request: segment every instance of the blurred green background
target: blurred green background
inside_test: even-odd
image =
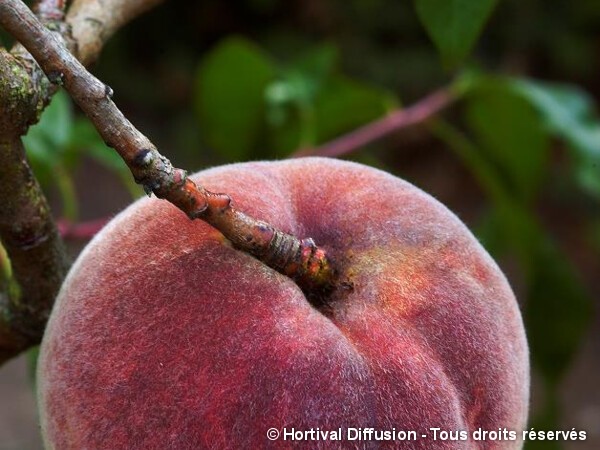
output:
[[[587,442],[531,442],[528,449],[600,449],[600,315],[600,121],[595,107],[600,96],[600,2],[593,0],[543,2],[538,0],[471,1],[323,0],[207,0],[195,2],[171,0],[128,25],[109,42],[92,71],[114,89],[117,104],[175,165],[192,171],[229,162],[287,157],[295,151],[318,146],[445,86],[458,97],[437,119],[397,133],[344,156],[389,171],[428,191],[456,212],[476,234],[506,272],[523,310],[531,349],[533,387],[530,426],[540,429],[586,430]],[[27,153],[61,220],[78,223],[112,216],[141,193],[116,155],[104,147],[93,129],[61,91],[26,138]],[[33,397],[26,377],[25,358],[19,358],[0,370],[0,449],[40,449]],[[86,240],[68,241],[74,257]],[[5,45],[11,41],[1,33]]]

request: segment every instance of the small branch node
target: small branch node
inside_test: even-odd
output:
[[[105,93],[104,93],[106,98],[108,99],[112,99],[114,92],[112,88],[106,84],[105,85]]]
[[[140,149],[133,159],[133,165],[139,168],[144,168],[148,166],[152,163],[154,159],[154,155],[151,149]]]

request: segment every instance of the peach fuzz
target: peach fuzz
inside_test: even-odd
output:
[[[43,434],[48,450],[308,448],[481,449],[514,449],[522,446],[520,441],[433,441],[431,426],[447,430],[522,430],[526,423],[529,393],[529,365],[526,338],[517,302],[502,272],[462,222],[438,201],[410,184],[387,173],[358,164],[321,158],[307,158],[287,161],[236,164],[199,172],[192,178],[214,192],[230,193],[237,208],[302,238],[311,237],[330,253],[344,283],[323,305],[313,306],[292,280],[232,247],[218,231],[201,221],[192,221],[170,204],[157,198],[139,200],[116,217],[84,250],[69,273],[55,305],[43,341],[38,369],[38,389]],[[304,430],[373,427],[378,430],[414,430],[429,437],[409,442],[354,442],[267,440],[268,428]]]

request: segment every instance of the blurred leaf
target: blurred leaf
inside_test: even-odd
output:
[[[276,70],[270,59],[258,48],[250,42],[241,38],[229,38],[216,47],[203,61],[198,72],[195,95],[195,103],[198,116],[206,142],[218,150],[231,160],[242,160],[250,158],[250,152],[256,144],[264,123],[265,99],[265,91],[269,83],[274,79]]]
[[[9,258],[7,252],[0,241],[0,292],[7,292],[8,287],[9,283],[12,278],[12,270]]]
[[[281,75],[267,89],[267,119],[270,143],[275,150],[276,156],[282,156],[303,147],[311,147],[345,132],[353,129],[383,115],[397,103],[392,95],[388,92],[337,74],[337,67],[339,56],[336,47],[326,44],[312,48],[293,61],[281,71]]]
[[[105,144],[95,128],[87,119],[82,118],[74,122],[72,138],[70,145],[94,159],[101,164],[110,170],[117,172],[118,171],[129,170],[122,159],[116,151],[110,148]]]
[[[437,119],[429,122],[429,127],[433,134],[443,142],[447,144],[452,151],[460,158],[468,169],[472,172],[473,176],[494,203],[500,205],[505,204],[509,202],[509,198],[502,182],[502,178],[497,172],[496,168],[489,163],[478,148],[459,130],[443,120]]]
[[[532,262],[533,275],[530,281],[525,313],[525,320],[530,344],[532,361],[546,379],[555,385],[562,378],[581,343],[590,322],[592,311],[592,303],[575,270],[565,257],[548,238],[540,234]]]
[[[87,154],[113,172],[117,172],[125,185],[135,197],[138,189],[132,186],[131,174],[117,152],[105,145],[98,133],[88,119],[82,117],[74,118],[70,99],[63,91],[59,91],[53,98],[50,104],[45,110],[38,124],[31,127],[28,133],[23,139],[32,168],[37,178],[44,187],[54,182],[60,193],[63,207],[63,215],[70,220],[76,220],[78,208],[76,196],[76,191],[71,174],[82,155]]]
[[[70,99],[64,91],[60,90],[54,96],[51,102],[42,114],[39,122],[29,128],[27,135],[22,138],[33,170],[41,184],[45,186],[54,181],[53,172],[55,165],[61,163],[66,153],[72,129],[73,115],[71,109]]]
[[[70,102],[67,94],[62,91],[58,91],[53,97],[51,102],[44,111],[38,123],[30,127],[27,134],[24,138],[24,143],[32,158],[37,159],[39,163],[50,165],[59,158],[67,145],[70,137],[73,119]]]
[[[320,143],[356,128],[384,115],[397,105],[396,99],[388,92],[348,78],[343,76],[338,76],[331,79],[324,88],[316,102],[317,141]]]
[[[40,350],[40,346],[36,345],[28,350],[26,354],[27,354],[27,366],[29,378],[31,385],[33,391],[36,392],[37,376],[37,367],[39,356]]]
[[[67,93],[60,89],[52,98],[50,103],[43,112],[40,121],[35,125],[31,127],[28,133],[42,138],[48,142],[52,147],[51,151],[58,152],[62,151],[69,141],[73,119],[71,103]]]
[[[495,208],[491,208],[487,212],[486,210],[480,218],[478,223],[473,228],[475,234],[480,242],[490,254],[500,257],[506,252],[506,239],[501,236],[497,227],[498,219]]]
[[[61,196],[63,209],[62,213],[64,217],[70,220],[76,220],[78,211],[75,190],[71,176],[65,164],[71,159],[74,153],[71,147],[71,142],[73,127],[73,117],[70,100],[63,91],[58,91],[49,105],[44,111],[40,120],[37,124],[31,127],[28,133],[24,138],[24,143],[34,172],[41,184],[46,185],[50,182],[55,183]]]
[[[488,84],[484,88],[476,89],[468,99],[466,114],[467,121],[480,142],[481,146],[506,176],[508,183],[519,199],[526,202],[532,200],[538,188],[546,166],[549,145],[547,133],[540,123],[538,114],[525,99],[509,92],[499,83]]]
[[[274,123],[270,121],[270,137],[272,144],[280,154],[286,154],[297,149],[302,146],[317,145],[356,128],[382,116],[398,104],[397,100],[387,91],[351,79],[341,75],[333,75],[324,83],[310,106],[310,116],[306,116],[304,109],[286,106],[285,119],[280,123]],[[311,122],[313,139],[307,143],[305,130],[307,120]]]
[[[55,164],[58,157],[51,145],[42,133],[36,132],[30,132],[25,136],[23,138],[23,142],[27,152],[28,156],[32,163],[41,165],[50,168]]]
[[[315,107],[315,101],[334,72],[339,56],[336,47],[326,44],[309,49],[283,69],[278,79],[269,85],[266,91],[267,111],[267,122],[271,127],[271,131],[276,130],[279,136],[271,136],[271,142],[276,142],[275,148],[283,149],[287,152],[299,147],[315,145],[317,138]]]
[[[271,107],[268,116],[267,140],[271,151],[271,155],[276,158],[284,158],[294,151],[301,147],[303,142],[307,139],[305,130],[303,137],[303,130],[307,128],[296,105],[283,104],[276,107]]]
[[[527,293],[524,303],[524,317],[533,365],[537,368],[547,383],[555,386],[565,374],[585,335],[592,316],[592,301],[577,273],[567,257],[557,248],[552,239],[528,210],[516,203],[506,203],[495,206],[485,223],[484,234],[480,237],[487,248],[496,258],[512,250],[517,256],[527,284]]]
[[[495,221],[494,225],[496,229],[498,249],[496,255],[504,255],[510,252],[515,256],[520,264],[520,268],[523,277],[528,284],[536,277],[537,255],[541,240],[545,239],[546,232],[539,224],[533,213],[520,203],[506,196],[499,202],[494,202],[494,213],[492,217]]]
[[[62,208],[62,217],[71,222],[76,222],[78,218],[78,210],[77,195],[75,185],[70,173],[64,166],[58,164],[54,167],[53,174],[53,179],[61,196]]]
[[[524,302],[524,318],[533,366],[537,369],[549,386],[555,388],[564,375],[579,348],[588,329],[592,315],[592,301],[573,267],[566,257],[555,245],[552,240],[528,212],[515,204],[512,209],[512,215],[495,213],[486,233],[491,234],[498,247],[485,247],[497,257],[497,251],[506,252],[507,248],[513,248],[520,257],[521,267],[526,273],[528,290]],[[512,216],[522,216],[521,224],[526,225],[521,236],[528,236],[530,240],[527,244],[528,251],[523,251],[523,241],[514,227],[515,221],[507,222]],[[514,228],[512,233],[504,232],[507,227]],[[549,391],[548,396],[554,395]],[[517,240],[510,240],[516,236]]]
[[[418,16],[440,52],[445,65],[450,66],[455,66],[466,57],[474,45],[485,23],[491,14],[498,0],[414,0]]]
[[[70,144],[78,156],[84,154],[88,156],[112,172],[117,173],[123,184],[130,194],[133,199],[138,198],[142,193],[142,188],[136,184],[129,169],[116,151],[106,145],[92,124],[85,118],[79,118],[74,122],[72,135]]]
[[[483,158],[477,148],[457,130],[441,121],[436,121],[432,130],[453,149],[473,173],[493,202],[494,210],[490,218],[492,222],[486,225],[486,238],[495,243],[496,249],[505,252],[512,249],[518,257],[528,285],[528,289],[524,315],[533,362],[548,383],[555,384],[563,375],[579,346],[590,322],[592,302],[573,268],[564,254],[557,249],[552,240],[530,211],[510,196],[493,166]]]
[[[576,176],[581,186],[589,193],[600,199],[600,119],[595,112],[593,101],[589,95],[575,86],[560,84],[555,84],[523,79],[508,80],[508,85],[532,104],[542,116],[545,124],[551,132],[564,139],[572,150],[576,168]]]
[[[339,62],[339,52],[336,46],[332,44],[323,44],[312,48],[301,55],[292,62],[289,69],[292,71],[299,72],[311,79],[317,84],[324,81],[333,74]]]
[[[516,203],[508,203],[501,205],[496,205],[486,224],[484,243],[491,241],[494,245],[486,248],[497,257],[511,250],[519,257],[521,268],[525,274],[527,286],[526,298],[524,302],[524,318],[527,331],[532,362],[548,384],[555,387],[564,375],[583,340],[592,316],[592,301],[576,271],[564,253],[557,248],[553,240],[528,210]]]

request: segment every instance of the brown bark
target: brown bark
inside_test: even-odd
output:
[[[7,290],[0,300],[0,362],[39,342],[54,301],[67,270],[68,266],[62,242],[54,225],[48,205],[35,178],[25,161],[25,152],[19,136],[14,136],[10,139],[0,138],[0,198],[5,199],[0,205],[0,239],[10,258],[13,276],[19,287],[16,291]]]
[[[52,82],[62,85],[93,123],[106,143],[117,151],[130,169],[136,181],[143,186],[146,192],[169,201],[193,219],[203,219],[223,233],[237,248],[253,255],[271,267],[293,278],[306,291],[328,289],[333,285],[334,271],[324,251],[316,246],[312,239],[299,239],[273,227],[265,222],[250,217],[234,208],[230,198],[226,194],[212,193],[188,179],[184,170],[173,167],[168,159],[161,155],[153,144],[127,120],[111,99],[112,90],[88,72],[83,66],[53,34],[43,27],[27,7],[17,0],[6,0],[0,7],[0,24],[27,48]]]

